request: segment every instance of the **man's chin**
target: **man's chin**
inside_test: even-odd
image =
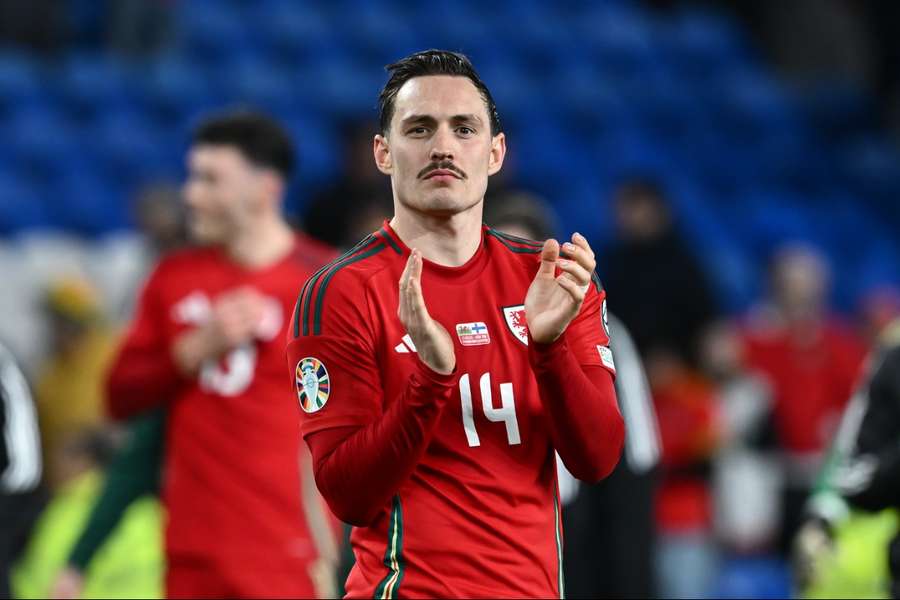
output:
[[[426,213],[437,216],[450,216],[464,212],[470,209],[478,203],[478,201],[472,201],[449,195],[438,194],[427,197],[421,205],[420,210]]]
[[[203,226],[203,225],[194,223],[190,225],[189,231],[191,239],[195,244],[205,246],[221,244],[224,240],[222,235],[220,235],[212,228]]]

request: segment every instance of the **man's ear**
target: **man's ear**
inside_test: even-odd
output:
[[[271,169],[268,169],[261,172],[261,176],[259,179],[259,196],[262,202],[266,204],[271,204],[276,210],[280,210],[287,187],[287,182],[281,174]]]
[[[493,175],[501,170],[505,157],[506,151],[505,134],[501,132],[492,138],[491,145],[491,150],[489,158],[489,162],[488,175]]]
[[[389,145],[387,137],[380,134],[375,134],[373,142],[373,150],[376,166],[381,172],[387,175],[392,175],[392,162]]]

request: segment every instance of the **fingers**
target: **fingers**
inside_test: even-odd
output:
[[[579,286],[586,288],[589,284],[591,279],[591,272],[587,270],[579,263],[571,260],[561,260],[557,263],[564,276],[574,282]]]
[[[568,242],[563,245],[562,249],[567,258],[575,261],[590,273],[596,266],[595,255],[586,239],[578,233],[572,235],[572,242]]]
[[[421,288],[422,256],[418,250],[414,249],[411,253],[399,282],[399,296],[398,315],[400,319],[408,329],[424,326],[428,315]]]
[[[560,252],[560,248],[559,244],[556,240],[551,238],[545,241],[541,253],[541,263],[539,268],[538,275],[548,276],[552,277],[555,273],[555,269]]]
[[[556,277],[557,283],[567,292],[569,293],[572,298],[579,307],[585,298],[586,291],[586,287],[579,284],[565,274]]]

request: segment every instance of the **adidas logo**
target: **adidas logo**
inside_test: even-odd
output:
[[[409,334],[403,336],[401,343],[394,347],[396,353],[409,353],[411,352],[416,353],[417,351],[415,346]]]

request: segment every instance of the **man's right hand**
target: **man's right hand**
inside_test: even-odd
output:
[[[456,365],[455,354],[452,338],[444,327],[431,318],[425,305],[421,284],[423,265],[422,254],[413,248],[399,282],[399,294],[398,317],[415,345],[420,360],[435,372],[445,375],[452,373]]]
[[[264,316],[266,303],[265,298],[253,288],[245,287],[221,294],[214,302],[210,320],[198,328],[183,334],[175,341],[173,348],[173,359],[183,374],[190,376],[196,373],[206,360],[216,359],[227,352],[254,339],[258,331]]]

